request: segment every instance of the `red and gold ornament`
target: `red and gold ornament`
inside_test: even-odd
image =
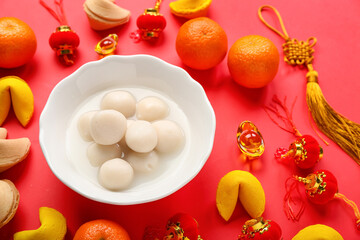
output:
[[[144,13],[140,15],[137,19],[137,24],[138,30],[132,33],[131,33],[130,37],[134,39],[135,41],[146,40],[151,40],[156,39],[160,36],[161,32],[165,29],[166,25],[166,20],[163,15],[159,13],[160,3],[161,5],[161,0],[156,0],[156,3],[154,8],[149,8],[145,9]]]
[[[80,40],[78,36],[70,27],[67,23],[63,8],[63,0],[55,0],[56,12],[52,9],[42,0],[40,0],[40,4],[60,23],[60,26],[56,28],[56,31],[52,33],[49,39],[49,43],[51,47],[56,53],[61,63],[65,65],[73,65],[74,63],[75,52],[78,46],[79,46]]]
[[[294,123],[292,117],[292,112],[296,99],[292,105],[292,109],[290,111],[286,106],[286,96],[282,103],[276,95],[275,95],[272,100],[274,104],[269,107],[265,107],[265,111],[273,122],[280,128],[287,132],[291,133],[296,137],[295,141],[291,143],[288,149],[281,147],[276,150],[275,157],[277,160],[281,160],[292,159],[299,168],[304,169],[309,169],[314,167],[318,161],[322,159],[323,154],[323,150],[316,139],[310,135],[303,135],[299,132]],[[271,118],[270,112],[276,115],[284,124],[284,126],[280,125],[272,116]],[[280,113],[278,106],[282,109],[285,114],[285,116]]]
[[[303,211],[303,206],[297,215],[294,215],[292,205],[291,203],[294,203],[291,193],[297,188],[296,182],[300,182],[304,184],[306,196],[309,201],[315,204],[321,205],[326,204],[330,201],[334,199],[340,199],[350,206],[354,210],[354,214],[356,218],[356,225],[358,230],[360,230],[360,213],[357,205],[342,194],[338,192],[338,185],[336,177],[330,172],[326,170],[318,170],[304,177],[295,176],[289,179],[297,180],[293,184],[289,185],[287,180],[287,192],[284,201],[285,210],[288,216],[293,220],[298,220]],[[293,216],[297,216],[297,218],[293,218]]]
[[[185,213],[177,213],[168,220],[165,230],[162,228],[158,228],[150,226],[146,228],[144,233],[143,240],[198,240],[202,240],[199,234],[198,225],[197,221],[190,215]]]
[[[238,240],[244,240],[248,239],[257,240],[280,240],[282,236],[282,231],[279,225],[275,222],[271,220],[264,220],[263,217],[259,217],[259,218],[246,221],[244,225],[243,226],[242,233],[243,234],[239,235]]]
[[[308,169],[314,167],[317,162],[321,159],[323,155],[323,151],[317,140],[313,137],[309,135],[303,135],[298,137],[293,143],[291,143],[288,150],[284,148],[278,148],[275,154],[275,159],[284,159],[288,158],[293,159],[298,167],[302,169]]]

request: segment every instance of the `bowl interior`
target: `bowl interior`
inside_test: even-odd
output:
[[[97,201],[114,204],[124,205],[142,203],[156,200],[165,197],[179,189],[196,176],[203,166],[211,152],[213,144],[215,131],[215,117],[214,112],[201,85],[191,78],[183,69],[169,64],[155,57],[144,55],[136,55],[134,56],[111,56],[98,61],[85,64],[72,74],[60,82],[52,91],[40,117],[40,144],[46,159],[53,173],[66,185],[84,196]],[[182,152],[163,169],[161,173],[147,181],[140,182],[126,190],[117,192],[106,190],[88,175],[80,170],[69,152],[70,147],[76,148],[75,144],[68,141],[68,129],[82,105],[92,97],[100,92],[109,90],[123,88],[142,88],[155,92],[174,102],[182,112],[187,125],[185,132],[186,143]]]

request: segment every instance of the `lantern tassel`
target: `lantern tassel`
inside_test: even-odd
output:
[[[283,204],[284,211],[288,219],[294,221],[299,221],[300,218],[305,209],[305,205],[301,194],[299,189],[298,182],[295,177],[289,177],[286,181],[285,183],[286,193],[284,197]],[[292,205],[297,205],[297,203],[298,201],[300,205],[300,206],[297,212],[295,212],[295,210]],[[294,191],[297,195],[297,201],[294,197]],[[288,182],[292,181],[292,183]]]
[[[356,204],[356,203],[351,200],[350,201],[347,197],[340,193],[336,193],[334,196],[334,198],[337,198],[342,200],[352,208],[354,212],[355,218],[356,216],[356,221],[357,229],[360,230],[360,213],[358,208]]]
[[[44,1],[45,0],[39,0],[40,4],[57,20],[60,24],[61,25],[68,25],[67,22],[67,21],[63,8],[63,0],[56,0],[54,1],[56,6],[56,11],[55,11],[48,6]]]
[[[281,102],[277,95],[274,95],[272,99],[274,105],[266,106],[264,108],[265,111],[269,117],[277,126],[283,130],[292,134],[298,137],[302,136],[302,135],[298,130],[295,125],[292,117],[293,109],[296,102],[296,98],[295,98],[290,110],[287,108],[286,103],[287,98],[285,96],[283,102]],[[281,126],[279,122],[274,119],[271,115],[270,112],[274,113],[284,124],[286,126]],[[282,109],[285,114],[285,116],[282,115],[277,107],[278,106]]]
[[[308,107],[317,126],[322,132],[336,143],[350,156],[360,165],[360,125],[346,118],[334,110],[327,102],[318,83],[318,73],[314,70],[312,65],[314,49],[312,48],[316,43],[316,38],[311,37],[306,41],[299,41],[296,39],[291,39],[288,35],[281,17],[278,11],[272,6],[265,5],[260,7],[258,11],[259,18],[266,26],[284,39],[285,43],[283,44],[284,58],[285,62],[293,66],[306,66],[308,70],[306,77],[307,79],[307,86],[306,95]],[[262,11],[266,8],[271,9],[277,16],[282,29],[282,33],[267,23],[262,16]]]

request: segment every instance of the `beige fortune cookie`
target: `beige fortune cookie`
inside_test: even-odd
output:
[[[17,139],[0,139],[0,172],[2,172],[6,170],[20,162],[26,158],[29,152],[31,144],[30,140],[27,138],[19,138]]]
[[[86,0],[83,6],[88,18],[90,25],[94,30],[104,30],[119,26],[128,22],[130,18],[130,11],[127,10],[115,4],[114,0]]]
[[[9,180],[0,180],[0,228],[7,224],[14,216],[17,210],[20,196],[18,191],[13,183]]]

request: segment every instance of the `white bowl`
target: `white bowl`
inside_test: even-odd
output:
[[[39,140],[44,155],[52,171],[65,185],[82,195],[90,199],[101,202],[119,205],[128,205],[149,202],[163,198],[178,190],[194,178],[202,168],[210,155],[213,145],[216,124],[214,111],[201,85],[190,77],[188,73],[182,69],[167,63],[155,57],[144,55],[137,55],[133,56],[110,56],[98,61],[85,64],[72,74],[58,83],[51,93],[40,117],[40,127]],[[99,93],[103,93],[117,88],[142,89],[152,91],[175,103],[182,114],[186,141],[183,149],[180,154],[162,164],[161,170],[149,177],[142,177],[126,190],[120,191],[110,191],[104,188],[96,180],[97,169],[81,158],[86,155],[85,142],[81,144],[72,130],[76,118],[88,101],[94,101],[95,96],[99,97]],[[73,149],[78,149],[78,153]]]

